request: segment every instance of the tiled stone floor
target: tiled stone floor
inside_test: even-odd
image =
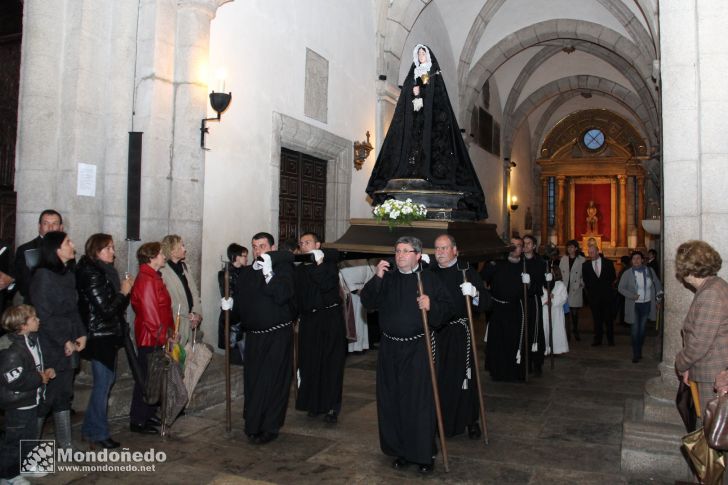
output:
[[[581,343],[572,343],[572,351],[555,359],[555,368],[551,370],[547,361],[543,377],[530,379],[529,383],[493,383],[483,371],[486,400],[489,445],[461,436],[448,440],[450,472],[446,473],[439,455],[434,473],[427,477],[419,477],[414,469],[399,471],[390,468],[391,458],[383,455],[378,446],[375,394],[376,351],[350,356],[346,367],[343,409],[338,425],[330,425],[289,408],[286,423],[278,440],[262,447],[249,444],[242,431],[242,400],[233,401],[233,430],[229,437],[225,434],[223,405],[180,418],[172,429],[172,436],[163,442],[159,436],[150,437],[131,434],[124,419],[113,422],[113,436],[129,449],[143,451],[152,447],[167,454],[166,462],[157,464],[155,472],[62,472],[34,481],[38,483],[225,484],[248,483],[407,483],[411,482],[548,484],[567,483],[592,484],[623,484],[672,483],[659,477],[639,478],[627,476],[620,471],[620,450],[625,399],[641,399],[646,379],[657,374],[657,360],[649,357],[634,365],[630,359],[629,337],[622,330],[615,347],[590,347],[591,335],[583,334]],[[655,337],[648,337],[647,350],[655,346]],[[74,437],[81,435],[78,426],[74,428]]]

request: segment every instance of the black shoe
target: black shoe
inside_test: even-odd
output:
[[[257,444],[261,445],[266,444],[274,440],[278,437],[278,433],[266,432],[268,431],[263,431],[255,438],[254,443]]]
[[[257,434],[247,434],[248,439],[251,443],[255,444],[260,435],[260,433],[255,433]]]
[[[406,468],[409,464],[409,462],[403,458],[399,457],[393,461],[391,466],[395,469],[400,470]]]
[[[578,333],[576,333],[575,332],[574,337],[576,341],[581,341],[580,336]]]
[[[615,346],[615,342],[612,341],[608,343],[608,346],[613,347]]]
[[[434,468],[434,464],[430,463],[431,464],[419,464],[418,466],[418,470],[420,474],[428,474],[432,473]]]
[[[114,440],[110,437],[109,438],[102,440],[94,442],[94,444],[101,447],[101,448],[110,449],[114,449],[119,447],[120,443]]]
[[[136,433],[153,435],[151,434],[159,434],[159,430],[156,428],[148,424],[144,424],[142,425],[134,423],[130,423],[130,431]]]
[[[592,342],[591,346],[593,347],[597,346],[601,346],[602,344],[602,342],[601,342],[596,341]]]
[[[471,440],[475,440],[479,439],[482,435],[482,433],[479,425],[476,421],[476,423],[467,426],[468,436]]]
[[[153,426],[161,426],[161,420],[157,416],[153,416],[147,420],[147,424]]]
[[[338,419],[337,417],[338,415],[335,411],[331,410],[324,417],[324,422],[328,423],[333,424],[337,423]]]
[[[308,410],[307,415],[309,418],[313,418],[317,417],[318,414],[313,411],[309,411]]]
[[[632,362],[633,363],[637,363],[642,359],[639,357],[633,357]]]

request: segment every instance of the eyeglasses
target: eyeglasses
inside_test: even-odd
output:
[[[411,253],[415,253],[418,251],[414,250],[409,250],[401,249],[403,250],[397,249],[399,250],[395,250],[395,254],[400,255]]]

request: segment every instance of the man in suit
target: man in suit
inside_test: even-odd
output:
[[[63,221],[60,213],[52,209],[46,209],[39,215],[38,233],[38,237],[19,246],[16,252],[13,270],[13,276],[15,277],[17,289],[22,296],[25,303],[30,303],[29,298],[29,291],[32,269],[27,265],[26,252],[30,250],[37,250],[40,246],[41,239],[49,232],[56,231],[63,231]]]
[[[616,276],[614,264],[611,260],[605,258],[599,253],[597,245],[589,245],[588,250],[590,261],[583,264],[583,279],[593,317],[594,327],[594,338],[592,346],[598,346],[602,344],[602,339],[605,329],[609,346],[614,346],[613,317],[614,291],[613,286]]]

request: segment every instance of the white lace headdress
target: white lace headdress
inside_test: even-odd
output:
[[[413,51],[413,61],[415,66],[414,73],[414,78],[416,79],[421,76],[425,73],[429,72],[432,66],[431,58],[430,53],[428,47],[422,44],[417,44]],[[424,49],[426,54],[426,62],[422,64],[419,63],[419,59],[418,54],[420,48]]]

